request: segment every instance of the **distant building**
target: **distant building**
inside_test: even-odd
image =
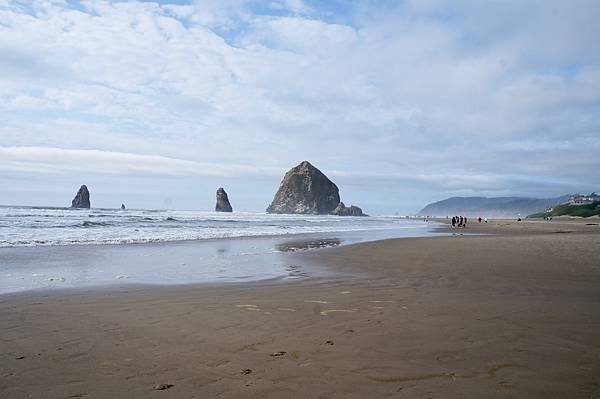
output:
[[[590,193],[592,194],[587,195],[583,195],[578,193],[571,196],[567,203],[570,205],[585,205],[593,203],[597,201],[600,201],[600,195],[599,195],[594,192]]]

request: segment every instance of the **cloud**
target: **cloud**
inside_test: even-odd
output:
[[[0,147],[0,171],[29,172],[45,174],[71,173],[80,171],[84,168],[98,174],[119,175],[144,175],[165,177],[172,176],[178,176],[240,177],[256,175],[265,176],[278,176],[282,175],[282,170],[244,165],[206,163],[166,157],[106,151],[56,148],[46,147]]]
[[[275,0],[268,3],[248,0],[175,2],[47,1],[21,2],[8,0],[0,4],[0,145],[4,148],[33,147],[65,152],[55,161],[48,153],[39,153],[45,170],[75,174],[76,152],[92,158],[100,170],[104,161],[111,174],[157,173],[156,163],[179,174],[193,173],[197,163],[210,165],[221,174],[261,175],[262,169],[280,172],[307,158],[323,169],[373,178],[368,189],[355,188],[358,201],[368,201],[374,183],[382,190],[388,189],[380,175],[423,190],[415,195],[423,202],[463,191],[534,192],[558,194],[568,186],[581,185],[581,191],[600,185],[597,175],[600,126],[600,6],[588,1],[511,1],[495,3],[427,1],[327,3]],[[0,161],[1,168],[30,168],[33,174],[41,164],[20,158]],[[222,166],[227,165],[253,165],[257,173]],[[400,203],[407,201],[399,191],[393,201]],[[491,176],[486,181],[474,176]]]

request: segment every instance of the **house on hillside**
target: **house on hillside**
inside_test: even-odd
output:
[[[585,205],[590,204],[597,201],[600,201],[600,195],[599,195],[594,192],[592,192],[592,193],[588,195],[576,194],[572,195],[567,203],[570,205]]]

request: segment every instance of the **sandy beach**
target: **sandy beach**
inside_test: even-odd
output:
[[[238,284],[165,287],[131,287],[124,289],[24,293],[0,296],[0,398],[364,398],[387,397],[426,398],[549,398],[600,398],[600,221],[596,218],[585,220],[525,221],[493,221],[487,224],[473,224],[457,232],[483,235],[394,239],[312,251],[293,255],[296,262],[332,269],[334,277]]]

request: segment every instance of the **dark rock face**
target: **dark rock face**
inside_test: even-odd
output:
[[[72,203],[71,207],[74,208],[90,208],[90,195],[88,189],[86,185],[82,185],[78,191],[76,195],[72,201]]]
[[[215,211],[218,212],[232,212],[232,207],[229,201],[228,196],[224,189],[223,188],[219,188],[216,193],[216,202]]]
[[[286,173],[272,202],[266,211],[269,213],[284,214],[329,214],[336,208],[340,201],[339,192],[338,187],[313,165],[306,160]]]
[[[351,207],[346,207],[344,203],[340,202],[336,208],[332,213],[332,215],[341,216],[367,216],[367,215],[363,213],[361,208],[353,205],[349,206]]]
[[[126,208],[124,204],[121,204],[121,205],[120,209],[123,210],[127,209]]]

